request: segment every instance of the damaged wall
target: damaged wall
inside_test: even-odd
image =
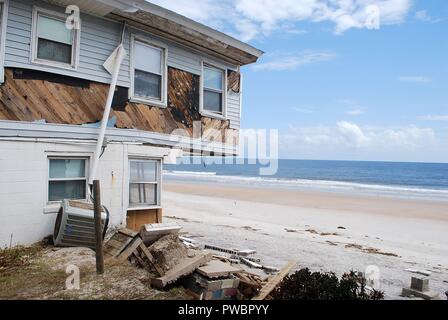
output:
[[[103,64],[120,42],[122,34],[122,24],[106,19],[82,13],[81,18],[79,66],[76,70],[31,63],[30,58],[31,54],[33,5],[62,13],[65,12],[65,8],[52,5],[39,0],[9,0],[8,21],[5,43],[5,67],[45,71],[55,75],[69,76],[75,78],[107,84],[110,82],[110,74],[104,69]],[[128,54],[124,60],[120,70],[118,85],[124,88],[129,88],[131,84],[130,73],[131,59],[130,55],[131,51],[130,40],[131,34],[135,34],[142,38],[159,42],[167,46],[167,65],[199,76],[202,71],[202,63],[204,59],[221,64],[230,70],[236,70],[237,66],[211,57],[200,51],[195,51],[189,46],[182,46],[168,39],[134,28],[127,28],[124,37],[124,45]],[[230,90],[227,101],[228,113],[231,128],[239,130],[240,122],[240,95]]]
[[[77,124],[94,123],[101,120],[109,87],[105,84],[70,78],[64,80],[60,75],[57,79],[53,79],[54,75],[32,70],[6,68],[5,73],[5,82],[0,88],[0,120],[29,121],[45,120],[49,123],[70,124]],[[193,133],[193,121],[199,121],[201,134],[208,132],[212,129],[216,129],[224,133],[228,128],[233,135],[238,132],[234,129],[230,129],[230,120],[219,120],[202,117],[199,113],[199,76],[191,73],[170,67],[168,74],[168,108],[163,108],[125,101],[124,106],[116,99],[112,113],[117,119],[116,128],[136,129],[161,133],[169,134],[176,129],[184,129],[191,137]],[[118,95],[123,97],[123,91]],[[226,137],[223,135],[224,142]]]

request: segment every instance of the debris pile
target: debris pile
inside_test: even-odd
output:
[[[176,283],[186,288],[188,293],[197,299],[212,300],[223,300],[266,299],[274,288],[286,276],[293,266],[289,263],[287,270],[281,270],[278,274],[264,279],[259,275],[248,272],[246,268],[255,268],[272,274],[280,271],[276,268],[262,265],[260,259],[253,257],[255,250],[239,250],[220,247],[212,245],[200,245],[196,240],[183,236],[179,236],[180,227],[172,224],[144,225],[139,233],[126,229],[119,230],[105,243],[104,252],[106,259],[114,259],[122,262],[127,260],[139,267],[147,270],[151,276],[151,286],[161,290],[170,284]],[[211,251],[220,252],[214,255]]]

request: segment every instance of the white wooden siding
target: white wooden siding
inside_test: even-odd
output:
[[[60,69],[55,67],[31,64],[30,58],[32,23],[32,13],[34,5],[59,12],[64,12],[64,8],[51,5],[38,0],[10,0],[5,43],[5,67],[14,67],[38,70],[76,77],[103,83],[110,83],[110,76],[104,68],[103,64],[119,43],[122,32],[122,25],[109,20],[81,13],[81,31],[79,64],[77,70]],[[139,30],[128,28],[125,34],[125,47],[128,54],[121,67],[118,84],[119,86],[130,87],[130,34],[134,33],[166,44],[168,51],[167,64],[172,67],[201,76],[201,61],[205,58],[213,61],[207,56],[186,47]],[[231,123],[232,128],[238,129],[240,125],[240,94],[229,93],[227,100],[227,116]],[[236,67],[220,62],[234,71]]]
[[[48,66],[35,65],[30,63],[31,38],[32,24],[32,11],[34,5],[63,13],[63,8],[52,6],[39,1],[10,0],[7,31],[6,36],[5,67],[13,67],[26,68],[44,71],[76,77],[106,83],[110,82],[110,76],[102,65],[118,44],[120,40],[122,29],[120,24],[115,23],[88,15],[81,15],[81,34],[80,53],[78,70],[75,71]],[[120,72],[119,81],[119,85],[129,87],[129,56],[124,61]],[[129,37],[125,38],[125,46],[129,46]]]

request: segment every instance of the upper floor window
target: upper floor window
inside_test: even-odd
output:
[[[166,74],[167,70],[166,61],[166,48],[141,41],[133,40],[132,75],[132,93],[131,91],[132,99],[138,102],[151,103],[158,105],[166,106]]]
[[[48,202],[59,201],[66,199],[85,200],[87,192],[87,159],[83,158],[49,158],[48,197]]]
[[[75,68],[77,61],[77,49],[79,46],[79,32],[74,28],[68,28],[66,24],[66,16],[62,14],[50,12],[42,9],[35,8],[33,30],[33,46],[32,59],[34,63],[41,63],[63,67]]]
[[[202,111],[209,114],[220,116],[225,116],[225,72],[224,70],[210,65],[204,64],[203,67],[202,95]]]

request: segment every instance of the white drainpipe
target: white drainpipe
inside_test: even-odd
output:
[[[104,141],[105,134],[110,114],[111,108],[120,70],[121,64],[126,54],[123,44],[123,36],[122,40],[120,44],[106,61],[104,64],[105,69],[112,74],[112,77],[107,99],[105,107],[98,137],[94,156],[89,178],[89,185],[92,185],[95,179],[97,171],[99,160],[101,154]],[[124,36],[124,32],[125,26],[123,30],[123,34]]]

